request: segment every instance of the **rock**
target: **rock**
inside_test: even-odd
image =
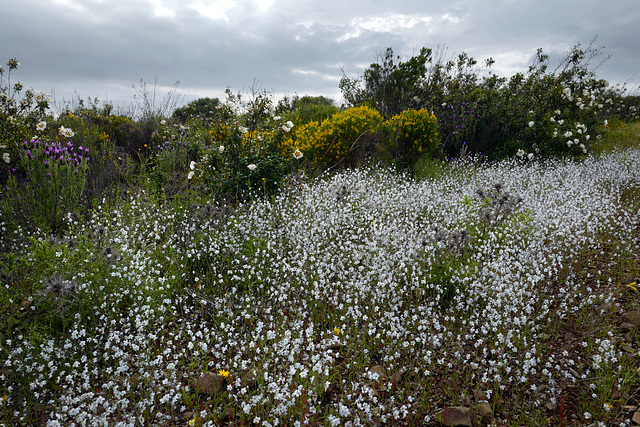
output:
[[[135,390],[137,387],[139,383],[139,377],[140,377],[138,373],[135,373],[128,378],[128,380],[131,390]]]
[[[472,427],[470,409],[465,407],[449,407],[435,414],[435,418],[438,423],[443,426],[450,427]]]
[[[623,319],[637,328],[640,324],[640,309],[636,309],[626,313],[623,315]]]
[[[232,421],[234,419],[235,413],[232,407],[226,407],[222,412],[219,418],[219,421],[224,424],[224,423],[228,423]]]
[[[581,379],[581,375],[574,369],[570,367],[568,369],[569,373],[577,379]]]
[[[383,383],[386,379],[386,375],[385,375],[383,367],[380,365],[375,365],[371,367],[370,367],[368,371],[372,374],[377,374],[377,382]]]
[[[220,394],[224,390],[225,386],[225,378],[217,373],[211,372],[207,372],[199,378],[196,381],[192,382],[192,386],[198,393],[202,395],[215,394]]]
[[[257,374],[253,371],[249,371],[242,377],[241,381],[243,385],[249,389],[254,389],[257,383]]]
[[[626,333],[631,331],[635,329],[634,325],[630,323],[626,322],[625,322],[621,324],[619,328],[621,333]]]
[[[476,416],[480,416],[482,421],[482,425],[490,424],[493,418],[493,409],[490,403],[486,402],[481,402],[477,404],[475,412]]]
[[[393,375],[392,380],[393,383],[396,384],[401,382],[404,376],[404,371],[401,369],[400,369]]]
[[[473,389],[472,392],[476,400],[481,401],[488,401],[488,397],[485,392],[479,390]]]

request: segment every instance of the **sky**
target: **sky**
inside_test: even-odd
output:
[[[585,48],[595,38],[594,46],[603,48],[603,55],[594,61],[598,76],[614,84],[628,82],[632,88],[640,79],[640,2],[634,0],[324,0],[1,0],[0,5],[0,64],[16,57],[21,65],[11,76],[12,81],[20,81],[27,87],[53,95],[56,105],[65,105],[78,98],[107,101],[117,106],[132,106],[140,96],[143,81],[148,95],[156,94],[156,106],[168,100],[167,95],[174,88],[173,101],[179,106],[201,97],[217,97],[224,101],[226,88],[245,93],[268,91],[276,99],[286,96],[323,95],[341,103],[339,84],[341,76],[358,77],[389,46],[404,60],[418,53],[421,47],[429,47],[442,58],[450,59],[464,51],[481,63],[491,56],[496,61],[492,69],[495,73],[506,76],[525,71],[539,48],[550,55],[553,63],[563,56],[578,42]]]

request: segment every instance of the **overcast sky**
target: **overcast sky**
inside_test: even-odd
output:
[[[493,71],[507,76],[525,70],[538,47],[558,58],[579,41],[585,47],[597,35],[596,46],[605,46],[604,53],[612,57],[598,69],[598,76],[615,83],[640,81],[640,2],[636,0],[410,0],[114,0],[0,0],[0,62],[16,57],[22,65],[11,77],[36,90],[54,94],[57,102],[73,99],[74,93],[85,99],[94,97],[120,105],[131,105],[134,85],[142,80],[152,87],[157,80],[158,98],[177,81],[182,103],[206,96],[224,98],[224,89],[246,90],[254,84],[278,97],[285,95],[323,95],[339,100],[341,69],[350,77],[356,77],[389,46],[406,60],[423,46],[446,51],[449,57],[464,51],[480,61],[492,56],[496,61]]]

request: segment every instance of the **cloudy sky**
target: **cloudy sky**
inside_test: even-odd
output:
[[[135,91],[132,87],[142,80],[151,88],[156,84],[159,98],[179,80],[178,91],[182,104],[204,96],[224,98],[224,88],[246,91],[252,86],[271,92],[276,98],[285,95],[323,95],[339,100],[341,69],[350,77],[356,77],[388,47],[406,59],[425,45],[450,57],[464,51],[481,62],[491,56],[497,61],[492,70],[507,76],[525,69],[539,47],[557,59],[579,41],[585,47],[594,38],[611,58],[597,70],[598,76],[615,83],[640,81],[640,3],[636,0],[312,0],[3,0],[0,5],[0,62],[16,57],[22,65],[11,77],[36,90],[54,94],[56,102],[69,101],[76,94],[85,99],[90,97],[120,105],[130,105]]]

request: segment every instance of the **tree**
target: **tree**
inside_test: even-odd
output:
[[[217,98],[204,97],[190,102],[185,106],[179,108],[174,111],[173,117],[182,123],[186,122],[192,118],[197,118],[201,120],[213,119],[217,113],[217,108],[220,104],[220,100]]]
[[[347,78],[344,72],[339,85],[345,100],[352,106],[368,104],[378,110],[385,118],[389,118],[407,109],[420,107],[422,83],[428,73],[427,64],[431,62],[431,49],[423,47],[418,55],[411,57],[407,62],[402,62],[399,56],[395,56],[392,48],[388,48],[384,54],[380,53],[377,62],[370,65],[363,75],[362,80]]]

